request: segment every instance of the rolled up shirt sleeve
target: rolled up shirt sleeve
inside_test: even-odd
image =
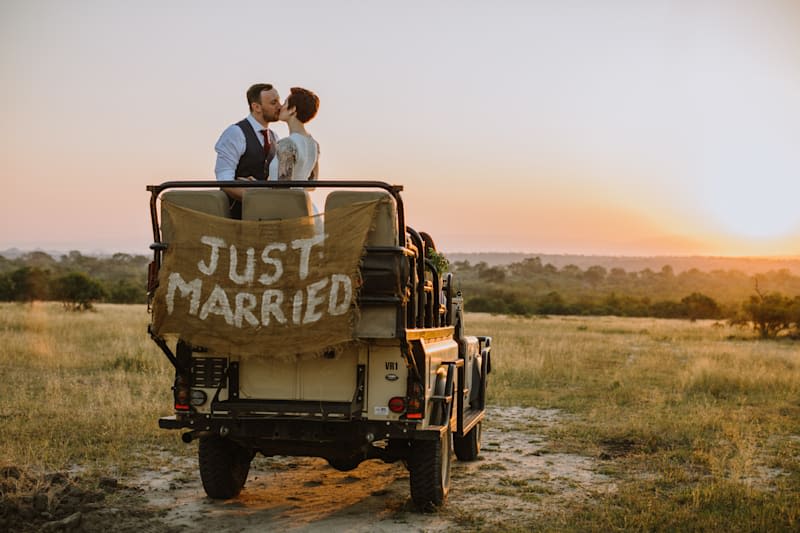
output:
[[[236,177],[236,170],[240,159],[246,148],[246,142],[244,134],[241,129],[236,125],[230,125],[221,135],[215,146],[215,150],[217,154],[215,170],[216,179],[220,181],[233,181]]]

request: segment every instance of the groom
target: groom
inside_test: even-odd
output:
[[[277,135],[268,128],[269,123],[278,120],[281,104],[277,90],[270,84],[255,84],[248,89],[246,93],[250,114],[244,119],[224,130],[215,146],[217,157],[215,167],[216,179],[220,181],[247,180],[266,180],[269,163],[275,155],[275,146],[278,140]],[[241,219],[241,204],[243,189],[222,187],[231,199],[231,217]]]

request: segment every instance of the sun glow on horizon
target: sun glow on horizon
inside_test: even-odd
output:
[[[284,96],[290,86],[306,86],[321,96],[321,108],[308,130],[321,145],[320,178],[374,179],[402,185],[408,225],[432,234],[443,250],[540,252],[607,255],[800,255],[800,152],[795,145],[800,135],[799,2],[735,3],[717,0],[689,5],[645,2],[586,3],[577,8],[556,2],[508,2],[488,10],[481,3],[445,0],[434,5],[371,3],[338,6],[321,0],[272,6],[256,0],[240,0],[238,9],[209,0],[193,0],[191,10],[154,3],[115,3],[99,10],[90,2],[6,0],[3,9],[0,55],[5,82],[0,108],[3,143],[0,173],[7,194],[0,195],[0,248],[77,250],[91,252],[146,251],[152,239],[145,184],[213,177],[215,143],[223,129],[246,115],[244,91],[251,82],[273,82]],[[304,20],[303,39],[297,39],[295,23],[269,27],[270,61],[258,65],[236,39],[218,39],[219,28],[237,27],[245,10],[255,19]],[[55,141],[42,144],[45,129]],[[274,128],[285,137],[284,124]]]
[[[800,231],[800,211],[797,207],[797,199],[800,194],[800,184],[794,183],[787,175],[786,179],[771,177],[738,182],[720,183],[718,179],[710,181],[709,186],[697,194],[697,203],[703,207],[709,226],[724,234],[750,241],[777,241],[797,236]]]

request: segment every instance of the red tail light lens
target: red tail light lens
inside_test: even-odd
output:
[[[405,409],[405,398],[397,396],[398,397],[392,397],[389,401],[388,406],[390,411],[394,413],[402,413]]]
[[[190,411],[190,397],[189,380],[179,374],[176,378],[173,388],[174,392],[174,409],[180,411]]]
[[[424,394],[422,385],[418,382],[410,380],[408,386],[408,395],[405,402],[406,412],[406,418],[411,419],[423,419],[424,403]]]

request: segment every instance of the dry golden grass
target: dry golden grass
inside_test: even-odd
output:
[[[146,335],[147,315],[144,306],[99,305],[94,313],[65,312],[58,304],[36,302],[32,304],[0,304],[0,418],[4,430],[0,434],[0,462],[35,470],[67,470],[76,468],[90,472],[123,473],[137,460],[131,455],[142,449],[167,446],[180,450],[173,438],[157,428],[157,417],[170,412],[172,367]]]
[[[760,341],[747,330],[734,329],[709,321],[695,322],[604,317],[516,318],[477,314],[468,316],[467,330],[494,335],[494,355],[490,402],[559,408],[568,416],[551,434],[554,448],[600,458],[605,473],[618,477],[618,491],[559,514],[538,518],[537,527],[588,530],[651,530],[780,531],[800,528],[800,344],[790,341]]]
[[[748,332],[706,322],[595,317],[519,318],[471,314],[465,318],[468,333],[493,335],[493,371],[490,384],[490,402],[496,405],[518,405],[560,409],[562,420],[547,434],[551,449],[594,457],[601,472],[615,479],[617,490],[564,509],[555,508],[532,518],[525,530],[659,530],[770,531],[800,529],[800,345],[790,341],[759,341]],[[29,471],[78,470],[99,475],[120,475],[140,465],[155,466],[175,454],[194,455],[194,448],[181,444],[178,433],[158,430],[156,419],[171,412],[172,368],[145,333],[148,319],[144,306],[101,305],[92,313],[65,312],[58,304],[36,303],[32,305],[0,304],[0,465],[14,465]]]

